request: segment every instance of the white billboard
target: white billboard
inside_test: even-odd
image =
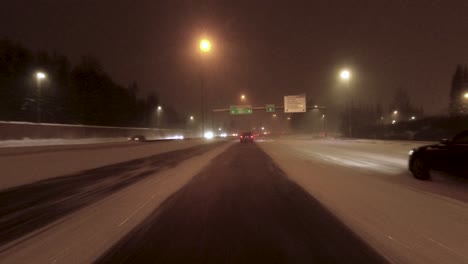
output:
[[[285,113],[297,113],[306,112],[306,98],[305,94],[301,94],[299,95],[294,95],[284,96],[284,109]]]

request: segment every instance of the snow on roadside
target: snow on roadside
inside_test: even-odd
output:
[[[327,139],[333,140],[350,142],[357,143],[367,143],[376,144],[374,143],[383,144],[410,144],[425,145],[437,143],[433,141],[422,141],[402,140],[390,140],[370,139],[354,139],[334,138],[329,138]]]

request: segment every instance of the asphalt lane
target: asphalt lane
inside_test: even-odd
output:
[[[292,182],[256,144],[236,144],[213,160],[210,165],[193,178],[186,186],[171,196],[141,224],[99,259],[99,263],[385,263],[386,261],[337,219],[315,199],[296,184]]]

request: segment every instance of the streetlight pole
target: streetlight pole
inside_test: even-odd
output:
[[[161,116],[162,108],[159,104],[159,106],[157,106],[156,119],[157,117],[156,123],[156,127],[159,128],[160,128],[161,124]]]
[[[41,72],[37,72],[36,75],[37,93],[36,104],[37,110],[36,115],[37,113],[36,121],[37,123],[41,123],[42,116],[42,112],[40,103],[41,99],[41,80],[45,78],[46,76],[45,74]]]
[[[204,118],[204,82],[203,69],[200,74],[200,78],[201,84],[200,82],[201,96],[201,137],[203,138],[205,133],[204,132],[204,125],[205,127]]]
[[[350,97],[350,93],[349,80],[351,77],[351,73],[347,70],[342,70],[340,74],[340,78],[342,79],[345,84],[345,87],[348,100]],[[351,106],[352,100],[350,104],[350,109],[345,109],[346,116],[347,118],[347,122],[348,134],[351,138],[352,137],[352,133],[351,116],[351,110],[352,112]]]
[[[322,116],[322,121],[324,136],[326,139],[327,135],[327,130],[326,115],[324,111],[324,114]]]
[[[200,72],[200,76],[201,104],[201,137],[203,138],[205,133],[204,131],[205,127],[204,116],[204,77],[203,67],[202,66]],[[211,42],[207,39],[202,39],[199,46],[201,53],[206,53],[210,52],[211,48]]]

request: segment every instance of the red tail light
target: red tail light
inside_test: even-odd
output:
[[[249,137],[252,138],[254,138],[254,136]]]
[[[243,136],[240,136],[240,138],[243,138]]]

